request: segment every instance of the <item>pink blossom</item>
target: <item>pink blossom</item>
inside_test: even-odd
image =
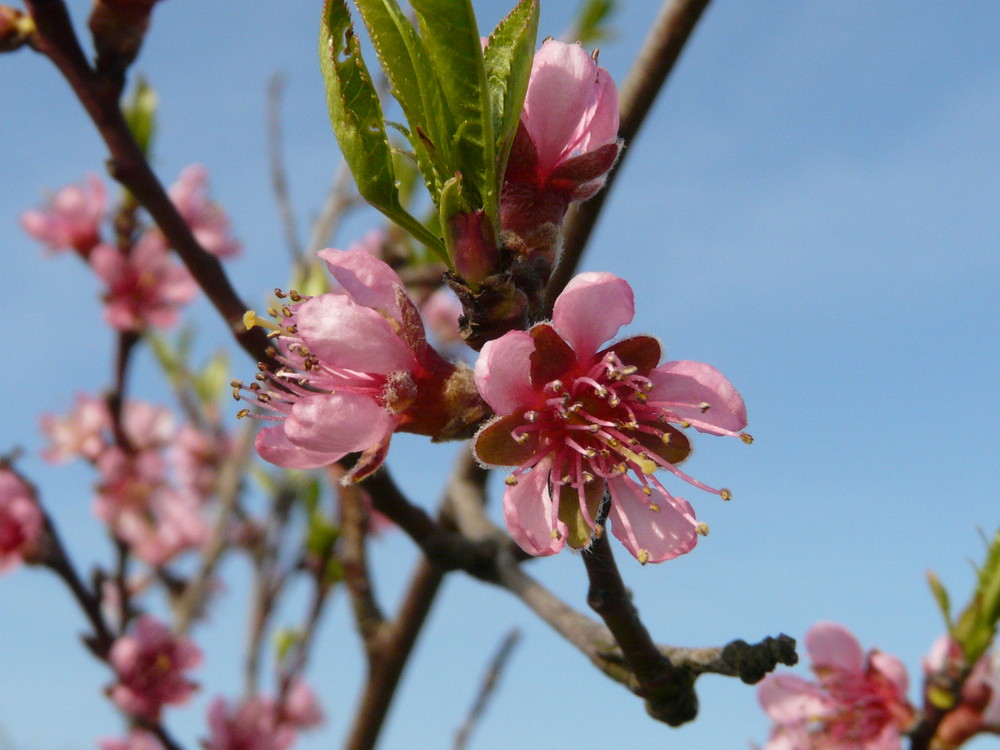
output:
[[[100,477],[93,509],[96,516],[113,527],[123,513],[147,512],[154,495],[166,486],[166,468],[160,453],[150,450],[129,453],[117,446],[111,446],[101,454],[96,463]]]
[[[75,250],[86,258],[100,240],[100,225],[106,209],[107,196],[103,182],[95,175],[89,174],[85,184],[72,184],[58,190],[45,208],[24,212],[21,217],[22,228],[34,238],[45,243],[51,251]]]
[[[182,491],[201,502],[206,501],[216,489],[219,470],[230,449],[230,442],[225,435],[212,433],[187,424],[178,431],[171,445],[169,455],[172,462],[177,483]]]
[[[241,244],[230,235],[229,220],[222,207],[208,199],[208,171],[203,165],[191,165],[183,170],[178,180],[169,190],[169,196],[201,246],[208,252],[221,258],[233,257],[241,253]]]
[[[24,560],[25,556],[33,552],[44,527],[44,517],[31,488],[12,471],[6,468],[0,468],[0,573],[13,568]]]
[[[191,301],[197,293],[197,285],[186,269],[175,262],[159,240],[147,232],[127,255],[114,246],[102,244],[95,247],[89,259],[93,270],[108,287],[104,294],[106,322],[117,330],[142,332],[148,327],[167,328],[177,321],[179,307]]]
[[[210,705],[208,716],[209,738],[201,743],[205,750],[287,750],[295,741],[295,728],[289,724],[279,721],[273,700],[262,696],[254,696],[233,707],[222,697],[216,698]]]
[[[264,374],[263,379],[279,386],[263,388],[257,382],[244,389],[237,381],[234,385],[243,398],[275,413],[259,417],[278,423],[260,431],[256,441],[257,450],[267,461],[289,468],[312,468],[327,465],[352,452],[365,452],[347,481],[357,480],[377,469],[384,459],[393,431],[401,429],[435,436],[449,416],[442,404],[446,379],[457,369],[428,346],[417,308],[405,292],[400,279],[389,266],[362,250],[319,252],[341,288],[310,298],[292,293],[289,303],[274,313],[279,325],[254,317],[254,324],[271,328],[281,349],[277,357],[284,367]],[[242,410],[240,416],[250,416],[250,410]]]
[[[777,723],[764,750],[898,750],[901,746],[900,736],[914,722],[915,712],[906,697],[908,682],[905,667],[896,657],[873,650],[866,655],[853,635],[840,625],[822,622],[814,625],[806,635],[806,644],[818,682],[813,684],[793,675],[781,674],[770,675],[758,686],[758,698],[764,711]]]
[[[184,671],[200,666],[202,659],[201,651],[190,639],[173,635],[166,626],[150,615],[142,615],[135,623],[131,634],[119,637],[112,646],[109,656],[109,661],[118,678],[118,682],[108,688],[109,695],[122,710],[133,716],[158,720],[164,705],[185,703],[198,686],[187,678]]]
[[[174,415],[168,408],[145,401],[127,401],[122,411],[122,426],[131,448],[137,451],[163,449],[173,442],[175,435],[175,426]]]
[[[163,488],[153,494],[145,508],[125,510],[116,517],[112,526],[117,537],[128,544],[133,553],[140,559],[156,567],[161,567],[176,555],[184,551],[201,547],[208,540],[209,530],[196,498],[176,492],[169,488]]]
[[[547,40],[535,55],[520,123],[506,168],[502,197],[501,227],[527,241],[546,224],[554,224],[558,229],[569,203],[590,198],[603,186],[606,176],[616,161],[621,147],[617,137],[619,121],[617,89],[609,74],[579,45]]]
[[[718,435],[739,435],[747,420],[742,398],[718,371],[706,364],[680,360],[657,366],[662,351],[656,338],[640,335],[600,348],[634,317],[633,291],[625,281],[608,273],[583,273],[571,281],[555,303],[552,323],[540,323],[528,331],[513,331],[483,346],[474,373],[480,393],[499,416],[478,432],[474,445],[478,459],[488,465],[516,467],[508,479],[503,504],[508,530],[521,547],[532,555],[548,555],[559,551],[567,542],[576,549],[589,545],[599,506],[607,488],[611,498],[610,517],[614,534],[640,562],[660,562],[690,551],[703,531],[687,501],[670,493],[652,474],[661,467],[699,488],[729,498],[729,490],[715,490],[681,472],[676,466],[691,452],[688,438],[672,424]]]
[[[440,345],[452,345],[462,343],[459,331],[459,318],[463,311],[461,304],[452,290],[446,287],[440,287],[423,302],[420,309],[426,324]]]
[[[315,728],[324,722],[324,716],[313,691],[303,679],[296,677],[291,680],[286,693],[281,712],[282,721],[291,725],[300,730]]]
[[[99,740],[97,744],[100,750],[163,750],[163,746],[157,738],[150,732],[137,728],[131,730],[126,739],[110,738]]]
[[[42,453],[44,459],[52,463],[62,463],[77,457],[81,457],[94,462],[106,446],[104,434],[110,427],[110,416],[106,401],[100,398],[80,393],[75,396],[73,409],[63,418],[50,413],[40,416],[40,428],[49,440],[49,445]]]

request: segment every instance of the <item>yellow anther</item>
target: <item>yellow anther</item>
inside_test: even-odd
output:
[[[699,522],[696,526],[695,530],[697,534],[707,537],[709,534],[709,528],[707,524],[703,522]]]
[[[621,400],[617,394],[612,393],[608,399],[608,402],[610,406],[614,407],[618,406],[621,402]]]
[[[299,302],[302,298],[300,294],[295,290],[289,290],[288,295],[290,299],[294,302]]]
[[[670,444],[671,442],[671,435],[669,432],[665,432],[661,435],[661,439],[664,444]]]
[[[640,548],[637,552],[636,556],[640,564],[644,565],[648,563],[649,559],[649,554],[647,550]]]
[[[242,321],[247,330],[251,330],[255,327],[259,327],[274,331],[278,330],[278,326],[273,322],[261,317],[253,310],[247,310],[243,316]]]
[[[681,427],[686,429],[690,427],[691,423],[687,421],[681,421],[680,424]]]
[[[630,365],[625,367],[620,371],[623,375],[628,376],[635,374],[638,370],[637,366],[633,365]]]
[[[288,318],[292,317],[292,310],[286,305],[281,306],[281,313],[283,317]]]
[[[651,503],[649,507],[650,509],[651,510],[655,512],[659,512],[661,507],[657,504],[653,503]]]
[[[264,403],[269,403],[271,400],[271,396],[266,393],[258,393],[257,398],[258,401]]]
[[[657,467],[656,463],[647,457],[622,446],[618,449],[621,454],[640,467],[641,471],[645,474],[652,474],[656,471]]]
[[[585,471],[581,473],[581,478],[584,484],[588,484],[592,482],[595,478],[593,474]]]
[[[727,501],[732,500],[732,493],[728,488],[723,488],[720,492],[720,496],[722,500]]]
[[[709,410],[710,406],[710,404],[706,402],[701,402],[699,405],[699,409],[701,413],[704,413]]]
[[[232,393],[234,400],[238,400],[237,401],[241,400],[240,388],[238,387],[234,387]]]
[[[287,295],[279,288],[275,288],[274,292],[274,296],[278,298],[278,299],[282,299],[286,298]]]
[[[597,456],[597,452],[592,448],[587,448],[584,452],[584,456],[588,459],[592,459]]]
[[[272,316],[273,317],[277,317],[278,313],[277,309],[270,305],[267,309],[268,314]]]
[[[517,485],[518,481],[516,477],[512,474],[507,476],[505,480],[505,484],[509,486],[513,486]]]
[[[740,433],[739,437],[744,443],[749,445],[753,443],[754,439],[749,433]]]
[[[653,492],[651,488],[648,486],[643,486],[642,489],[643,494],[647,496],[651,496]]]
[[[558,530],[554,529],[553,529],[551,533],[551,538],[554,539],[559,539],[560,535]]]
[[[246,417],[250,414],[250,410],[245,408],[238,411],[236,415],[238,420]]]
[[[645,404],[648,400],[648,396],[644,393],[638,392],[634,394],[634,399],[640,403]]]
[[[522,445],[527,442],[529,438],[526,433],[519,433],[521,434],[514,435],[512,434],[514,441]]]

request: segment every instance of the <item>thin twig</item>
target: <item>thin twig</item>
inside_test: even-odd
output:
[[[376,599],[367,563],[366,543],[368,521],[361,489],[355,485],[345,487],[340,484],[339,480],[343,474],[342,468],[335,465],[331,467],[333,482],[338,494],[341,530],[340,560],[344,570],[344,581],[350,597],[356,625],[370,663],[373,657],[379,633],[385,622],[385,617]]]
[[[620,90],[620,105],[621,113],[619,134],[626,144],[617,166],[609,175],[603,189],[594,197],[571,208],[563,225],[563,246],[559,261],[552,275],[546,291],[546,310],[550,316],[554,301],[573,275],[610,191],[633,142],[655,99],[680,55],[696,24],[710,0],[666,0]]]
[[[422,559],[418,564],[397,617],[385,631],[371,665],[363,692],[361,704],[355,714],[353,724],[344,746],[346,750],[370,750],[374,748],[403,671],[436,597],[446,572]]]
[[[344,216],[353,208],[362,204],[363,200],[354,190],[354,182],[346,163],[341,163],[335,173],[323,207],[314,221],[307,247],[306,256],[311,257],[317,251],[329,246]]]
[[[514,648],[522,637],[519,629],[513,628],[504,638],[491,661],[487,671],[483,678],[479,691],[466,719],[456,733],[454,750],[464,750],[471,732],[483,714],[490,698],[494,692],[498,684],[500,676]]]
[[[247,425],[240,433],[233,452],[223,463],[220,469],[217,482],[217,495],[219,499],[216,518],[209,541],[202,549],[200,566],[174,605],[175,630],[180,634],[187,634],[193,622],[202,612],[211,590],[213,576],[224,553],[229,546],[229,529],[238,510],[243,485],[242,478],[249,461],[256,430],[255,425]]]
[[[282,149],[282,129],[281,106],[285,82],[284,75],[275,72],[268,83],[267,96],[267,126],[269,159],[272,187],[284,230],[286,241],[294,262],[298,265],[302,260],[303,252],[299,238],[294,213],[291,206]]]

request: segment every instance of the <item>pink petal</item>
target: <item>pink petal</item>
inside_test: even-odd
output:
[[[291,443],[285,435],[283,425],[261,429],[255,439],[255,447],[260,456],[271,463],[286,468],[309,469],[326,466],[344,456],[345,452],[328,453],[307,450]]]
[[[900,659],[893,655],[876,650],[871,653],[869,657],[871,665],[877,670],[882,673],[897,690],[897,696],[904,701],[908,690],[908,676],[906,668]]]
[[[325,249],[316,253],[325,261],[331,273],[352,299],[362,306],[378,310],[397,320],[401,317],[396,298],[396,288],[404,286],[398,275],[385,263],[370,253],[362,249],[339,251],[332,249]]]
[[[634,296],[631,288],[625,280],[607,272],[585,272],[573,278],[556,300],[553,311],[553,325],[574,350],[581,362],[586,362],[595,354],[604,342],[614,337],[622,326],[631,322],[634,316]]]
[[[794,675],[786,674],[770,674],[758,686],[757,692],[758,702],[771,719],[780,724],[794,724],[810,722],[828,714],[832,708],[830,700],[818,686]]]
[[[865,661],[864,653],[861,646],[853,634],[841,625],[829,622],[818,622],[806,634],[805,643],[815,669],[827,668],[856,673],[863,673]]]
[[[693,549],[698,541],[693,511],[688,503],[681,498],[673,498],[668,502],[658,494],[648,497],[633,480],[619,477],[608,480],[612,501],[610,516],[614,536],[641,562],[657,563],[674,558]],[[652,510],[651,500],[655,501],[659,510]]]
[[[532,388],[530,380],[530,357],[536,346],[529,333],[522,331],[510,331],[498,339],[487,342],[481,351],[475,366],[475,381],[480,394],[499,416],[504,416],[520,408],[532,407],[539,397]]]
[[[546,556],[560,551],[564,545],[567,532],[566,526],[559,520],[548,485],[548,480],[551,461],[543,460],[531,471],[520,477],[517,485],[507,487],[503,501],[504,517],[508,531],[520,547],[531,555]]]
[[[715,368],[707,364],[690,361],[674,361],[665,363],[651,372],[649,376],[654,387],[649,396],[649,403],[661,405],[702,432],[719,435],[735,435],[747,425],[746,409],[742,398],[729,381]]]
[[[580,142],[579,147],[582,152],[593,151],[617,140],[619,125],[619,100],[616,86],[609,73],[604,68],[598,68],[597,81],[593,95],[596,99],[595,107],[588,123],[584,138]]]
[[[383,374],[399,371],[412,371],[414,367],[413,357],[409,349],[396,334],[382,315],[374,310],[363,307],[346,297],[333,294],[324,294],[306,301],[296,307],[296,322],[298,333],[310,351],[326,364],[361,372]]]
[[[294,404],[284,424],[285,435],[292,444],[318,453],[341,454],[362,451],[383,441],[395,429],[395,420],[389,412],[368,396],[350,393],[334,393],[303,397]]]
[[[589,122],[588,110],[594,106],[597,80],[597,66],[580,45],[547,40],[535,55],[521,120],[530,134],[538,153],[541,172],[546,174],[557,164],[561,157],[581,141],[581,127]]]

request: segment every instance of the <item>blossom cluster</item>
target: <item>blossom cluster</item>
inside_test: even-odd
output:
[[[105,400],[79,393],[70,412],[64,416],[44,414],[39,422],[50,443],[42,455],[50,462],[59,463],[80,457],[93,464],[99,475],[93,507],[94,514],[143,561],[158,568],[183,551],[201,546],[209,536],[203,510],[215,489],[218,470],[227,450],[227,438],[188,424],[177,429],[170,410],[140,401],[126,401],[121,409],[120,436],[116,438],[111,413]]]
[[[26,232],[41,242],[52,252],[73,251],[81,257],[106,287],[102,294],[105,321],[116,330],[142,332],[149,327],[166,328],[177,322],[180,308],[195,297],[198,287],[187,270],[171,257],[167,240],[158,228],[150,227],[134,236],[116,229],[114,240],[104,239],[101,228],[108,217],[108,199],[106,187],[96,175],[89,175],[84,183],[66,186],[55,192],[46,207],[22,213],[21,222]],[[207,192],[207,171],[199,164],[185,169],[169,192],[171,200],[205,250],[219,257],[231,257],[239,253],[240,245],[231,237],[228,218],[218,205],[209,200]]]
[[[0,464],[0,573],[12,569],[33,553],[41,535],[44,524],[44,517],[31,488],[8,467]]]

